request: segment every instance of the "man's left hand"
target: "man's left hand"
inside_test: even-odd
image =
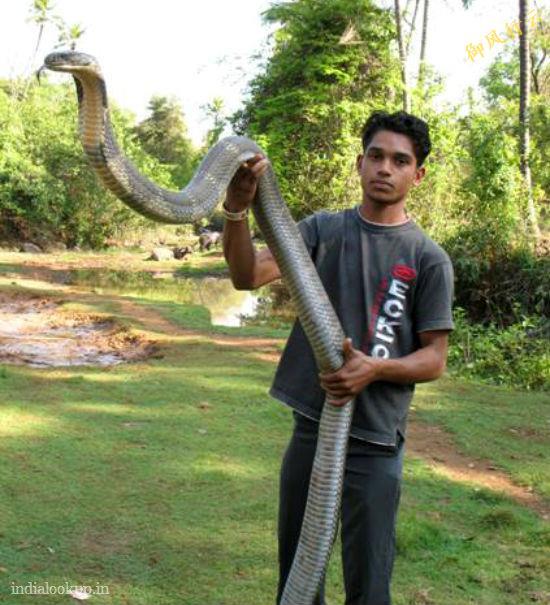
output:
[[[333,373],[320,373],[319,375],[321,386],[327,393],[329,402],[333,405],[339,407],[344,405],[359,393],[369,384],[378,379],[380,364],[380,360],[376,358],[368,356],[359,350],[353,348],[352,341],[350,338],[346,338],[343,345],[344,361],[344,365],[337,371]]]

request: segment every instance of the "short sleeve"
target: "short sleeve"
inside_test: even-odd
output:
[[[452,307],[454,292],[454,275],[451,261],[445,261],[430,266],[420,275],[415,294],[413,312],[413,318],[414,328],[417,333],[434,330],[452,330],[454,326],[452,314]]]
[[[315,254],[317,249],[319,238],[319,233],[316,215],[314,214],[303,219],[296,224],[301,234],[305,244],[311,257],[315,259]]]

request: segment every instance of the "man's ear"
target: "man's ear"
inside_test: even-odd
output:
[[[358,173],[361,174],[362,168],[362,163],[364,156],[363,154],[359,154],[356,159],[356,168]]]
[[[426,172],[426,168],[423,166],[416,170],[416,173],[413,182],[413,186],[417,186],[421,183],[425,176]]]

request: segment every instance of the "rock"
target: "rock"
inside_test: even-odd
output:
[[[210,250],[211,247],[214,247],[221,242],[222,233],[215,231],[206,231],[201,233],[199,237],[199,244],[201,252]]]
[[[168,248],[158,247],[153,249],[151,255],[148,260],[161,261],[165,261],[174,259],[174,254],[172,250]]]
[[[26,243],[23,243],[20,249],[21,252],[28,253],[38,254],[43,252],[43,251],[40,247],[33,243],[29,242],[24,242]]]
[[[46,250],[53,253],[58,252],[63,252],[67,250],[67,247],[65,243],[61,242],[53,242],[47,246]]]
[[[180,259],[184,259],[186,256],[191,254],[193,250],[192,250],[191,246],[185,246],[183,247],[177,247],[173,248],[173,252],[174,258],[180,260]]]

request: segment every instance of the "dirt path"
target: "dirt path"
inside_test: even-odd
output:
[[[505,472],[499,469],[490,460],[469,457],[459,451],[453,441],[452,436],[439,426],[421,422],[412,411],[409,421],[407,436],[407,450],[408,454],[421,459],[434,469],[438,473],[454,481],[468,484],[502,493],[519,503],[534,511],[546,520],[550,520],[550,506],[528,488],[515,484]]]
[[[504,494],[524,506],[534,511],[544,519],[550,519],[550,506],[529,489],[515,484],[505,472],[497,468],[490,460],[473,458],[465,455],[458,450],[451,435],[438,426],[421,422],[412,411],[409,422],[407,443],[409,455],[424,461],[438,473],[454,481],[475,486]],[[275,363],[279,357],[279,352],[282,340],[278,339],[231,336],[211,334],[184,328],[173,323],[152,308],[141,305],[125,297],[109,295],[109,299],[117,304],[120,310],[119,316],[126,317],[141,326],[144,331],[153,332],[156,342],[199,337],[221,346],[253,349],[257,358]],[[43,278],[42,284],[61,293],[73,302],[91,304],[104,302],[106,297],[92,293],[86,289],[67,285],[53,284],[48,280],[47,270],[41,276],[34,273],[32,281],[18,274],[16,282],[23,282],[30,287],[34,284],[38,285],[37,279]]]

